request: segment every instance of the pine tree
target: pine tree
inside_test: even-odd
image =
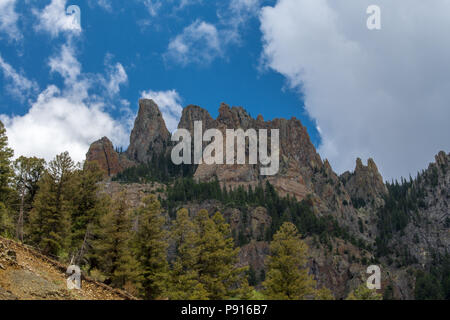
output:
[[[8,236],[12,235],[13,225],[13,220],[8,207],[7,206],[7,199],[10,192],[10,185],[13,174],[11,166],[11,159],[13,155],[13,150],[8,147],[8,139],[6,135],[6,130],[2,122],[0,120],[0,234]]]
[[[17,220],[16,233],[16,237],[23,242],[24,232],[24,224],[27,219],[25,215],[27,210],[30,208],[38,189],[38,183],[45,170],[45,160],[31,156],[30,158],[22,156],[14,161],[15,181],[15,187],[19,197],[19,215]]]
[[[300,300],[312,298],[315,292],[315,282],[312,277],[308,274],[308,268],[306,267],[307,259],[307,246],[301,239],[295,226],[289,222],[284,222],[274,237],[270,247],[270,255],[267,262],[268,271],[263,285],[265,288],[264,293],[267,298],[278,300]]]
[[[39,190],[35,198],[33,205],[34,207],[30,215],[32,230],[31,229],[33,243],[43,250],[47,254],[58,255],[69,254],[67,252],[70,242],[70,219],[73,208],[71,201],[71,197],[73,197],[73,179],[74,163],[67,152],[56,156],[54,160],[50,162],[49,167],[39,184]]]
[[[6,203],[6,197],[10,190],[10,186],[11,180],[13,176],[13,171],[11,165],[11,159],[13,155],[13,150],[8,147],[8,139],[6,135],[6,130],[2,122],[0,120],[0,202]]]
[[[115,287],[134,287],[137,292],[139,279],[137,262],[130,251],[130,242],[132,234],[132,225],[129,205],[126,200],[126,195],[123,191],[112,204],[109,213],[101,217],[98,228],[95,229],[96,238],[93,242],[93,252],[90,257],[100,269],[106,278],[106,281]]]
[[[164,229],[165,219],[161,211],[161,206],[155,195],[151,195],[143,199],[143,204],[137,210],[138,226],[134,241],[135,254],[140,265],[140,271],[143,277],[142,285],[144,298],[149,299],[163,298],[167,289],[168,277],[167,249],[168,245],[167,240],[167,231]]]
[[[178,211],[176,220],[172,223],[171,237],[174,242],[176,251],[176,260],[174,261],[170,276],[170,285],[167,295],[169,299],[176,300],[186,300],[207,299],[207,293],[203,286],[199,281],[198,271],[196,267],[199,257],[200,252],[198,231],[197,227],[190,218],[187,210],[183,208]]]
[[[195,220],[197,225],[200,239],[199,244],[200,253],[199,251],[198,269],[199,279],[207,292],[209,299],[228,299],[234,297],[240,296],[242,293],[240,289],[246,280],[245,275],[246,267],[242,268],[235,267],[238,260],[239,248],[234,248],[234,243],[229,225],[225,223],[223,216],[218,212],[210,219],[206,210],[200,210]]]
[[[335,300],[334,296],[331,291],[331,290],[325,287],[323,287],[315,291],[315,300]]]
[[[74,175],[74,189],[73,196],[71,200],[73,204],[73,211],[71,217],[71,247],[76,258],[76,264],[80,262],[86,250],[86,240],[89,240],[89,235],[92,229],[99,224],[99,219],[104,215],[108,206],[106,198],[98,194],[99,187],[98,182],[102,180],[103,174],[96,162],[90,162],[85,164],[84,170],[77,170]]]
[[[369,289],[365,284],[361,284],[360,286],[355,289],[350,293],[346,299],[347,300],[382,300],[382,295],[378,293],[374,290]]]

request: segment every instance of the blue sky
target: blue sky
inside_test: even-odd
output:
[[[24,115],[29,111],[30,105],[48,85],[55,85],[59,88],[64,88],[64,77],[50,69],[49,60],[61,51],[61,47],[69,42],[83,74],[105,74],[106,64],[121,63],[128,79],[120,84],[120,92],[112,98],[105,98],[107,104],[114,104],[104,109],[115,119],[122,120],[131,114],[122,112],[120,100],[128,101],[132,116],[137,112],[137,102],[144,91],[161,91],[174,90],[178,93],[180,105],[195,104],[207,109],[214,118],[221,102],[242,106],[254,117],[261,113],[265,119],[296,116],[307,126],[313,141],[317,146],[320,139],[312,119],[303,111],[299,90],[287,88],[285,77],[262,66],[260,61],[262,52],[261,34],[256,9],[264,2],[249,0],[249,8],[242,9],[245,21],[239,26],[227,15],[233,15],[228,3],[209,1],[187,1],[182,8],[180,1],[165,1],[152,10],[150,2],[134,0],[130,1],[69,1],[56,1],[64,4],[64,8],[73,4],[79,5],[81,12],[81,33],[61,29],[55,36],[52,31],[39,28],[42,12],[52,1],[27,2],[17,0],[15,10],[20,17],[17,24],[22,32],[19,40],[10,38],[4,31],[0,44],[0,53],[4,61],[12,66],[18,73],[35,82],[39,89],[30,91],[25,100],[6,89],[11,80],[7,77],[0,77],[0,113],[8,115]],[[189,56],[186,61],[171,56],[168,47],[170,42],[196,21],[201,21],[216,28],[220,32],[227,32],[233,28],[237,28],[231,40],[220,44],[217,53],[214,49],[199,61]],[[88,90],[90,95],[106,95],[97,83]],[[201,43],[196,43],[196,51],[204,50]],[[127,143],[123,139],[115,144]],[[265,1],[269,5],[275,1]]]
[[[190,0],[68,0],[0,0],[0,119],[5,123],[11,143],[17,155],[34,155],[51,159],[55,154],[68,150],[76,160],[81,161],[91,142],[106,135],[117,145],[126,147],[140,97],[152,97],[160,106],[170,130],[174,128],[183,106],[195,104],[207,109],[215,117],[221,102],[245,107],[254,118],[261,113],[265,119],[298,117],[306,127],[322,158],[327,158],[337,172],[354,169],[355,157],[374,158],[385,178],[404,176],[426,167],[439,150],[449,151],[449,63],[450,45],[442,41],[437,30],[450,30],[450,1],[434,0],[425,9],[419,1],[357,0],[236,0],[224,1]],[[366,7],[373,2],[380,5],[382,14],[382,30],[370,31],[366,28]],[[65,12],[68,5],[78,5],[81,11],[81,25]]]

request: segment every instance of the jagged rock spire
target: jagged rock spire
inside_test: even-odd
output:
[[[156,103],[150,99],[139,99],[139,109],[130,138],[130,144],[126,154],[130,160],[140,163],[145,163],[150,161],[154,155],[163,153],[170,140],[170,135],[162,115]]]

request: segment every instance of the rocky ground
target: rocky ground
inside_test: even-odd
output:
[[[116,300],[133,299],[135,298],[123,291],[117,290],[88,278],[84,278],[82,282],[82,288],[79,290],[68,290],[66,284],[66,276],[65,272],[67,267],[51,259],[28,247],[13,241],[0,237],[0,300]]]

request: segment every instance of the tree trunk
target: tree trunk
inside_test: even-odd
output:
[[[23,242],[23,230],[24,212],[24,200],[25,194],[23,191],[21,194],[21,200],[20,204],[19,215],[17,223],[16,234],[17,239]]]

